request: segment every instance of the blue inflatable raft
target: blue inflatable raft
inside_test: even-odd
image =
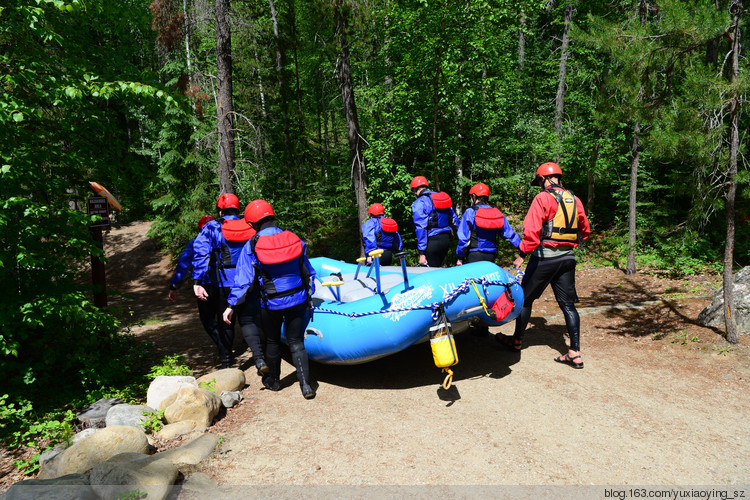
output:
[[[320,257],[309,259],[316,270],[316,291],[313,297],[313,315],[306,328],[305,346],[311,360],[331,364],[356,364],[368,362],[400,351],[429,337],[430,328],[436,324],[441,304],[455,334],[475,325],[497,326],[517,318],[523,303],[523,292],[516,278],[502,268],[490,262],[478,262],[455,267],[434,269],[424,268],[365,266]],[[506,290],[513,296],[513,310],[502,321],[494,321],[486,311]]]

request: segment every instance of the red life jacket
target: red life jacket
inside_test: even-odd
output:
[[[504,225],[504,217],[500,210],[494,207],[489,208],[477,208],[475,216],[475,225],[480,228],[487,229],[501,229]]]
[[[495,207],[485,208],[475,207],[475,226],[477,227],[471,230],[469,249],[477,248],[479,243],[476,228],[479,228],[491,230],[496,230],[493,244],[497,248],[497,237],[504,225],[504,217],[501,211]]]
[[[253,251],[258,259],[262,264],[269,265],[277,264],[293,260],[298,258],[302,255],[303,247],[300,238],[295,234],[289,231],[283,231],[280,233],[258,237],[254,240]]]
[[[235,220],[222,220],[222,236],[228,241],[235,242],[245,242],[251,239],[256,233],[254,229],[243,219],[239,219]]]
[[[423,193],[421,196],[429,194],[433,207],[433,209],[428,217],[428,229],[436,228],[449,227],[453,226],[453,221],[450,209],[452,208],[452,201],[449,195],[444,192],[432,192],[430,193]]]
[[[231,275],[229,278],[224,270],[235,268],[240,254],[245,242],[255,236],[256,232],[244,219],[226,220],[222,218],[217,220],[221,223],[221,232],[224,239],[221,243],[221,247],[215,250],[214,256],[216,268],[218,282],[226,283],[228,278],[231,282]]]
[[[382,240],[383,233],[396,233],[398,230],[398,225],[396,221],[390,218],[382,217],[381,216],[380,221],[381,232],[380,230],[376,235],[376,243],[378,247],[380,247]],[[397,242],[395,234],[391,234],[392,239],[392,243],[393,251],[397,251]]]

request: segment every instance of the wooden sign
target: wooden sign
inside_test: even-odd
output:
[[[93,223],[91,227],[108,227],[110,224],[110,220],[109,203],[107,198],[103,196],[92,196],[87,199],[87,211],[89,215],[98,215],[102,217],[102,219]]]

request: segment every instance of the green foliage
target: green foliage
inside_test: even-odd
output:
[[[192,376],[192,372],[189,367],[179,355],[175,354],[173,355],[169,355],[164,357],[161,362],[162,364],[157,366],[153,366],[147,376],[150,379],[154,379],[159,376]]]
[[[215,388],[216,384],[216,379],[210,379],[212,380],[206,382],[202,382],[198,385],[202,388],[208,390],[212,392],[216,392]]]
[[[143,415],[147,418],[139,424],[144,430],[148,434],[152,434],[159,431],[164,425],[163,419],[165,410],[161,410],[157,411],[146,411]]]

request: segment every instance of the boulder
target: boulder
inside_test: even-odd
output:
[[[64,451],[73,444],[93,434],[99,430],[98,428],[88,428],[78,433],[74,434],[70,440],[45,451],[40,455],[39,460],[40,469],[44,467],[49,463],[55,460]]]
[[[190,420],[185,420],[166,425],[152,435],[154,438],[168,440],[191,432],[199,428],[198,423]]]
[[[5,500],[35,500],[39,499],[52,500],[96,500],[97,496],[90,485],[88,476],[81,474],[70,474],[58,478],[50,479],[29,479],[18,482],[12,485],[5,494]]]
[[[151,383],[147,391],[147,398],[146,405],[152,408],[161,409],[160,405],[163,400],[177,392],[184,387],[199,387],[195,378],[191,376],[157,376]]]
[[[221,402],[218,395],[208,390],[191,387],[185,387],[180,389],[174,401],[165,408],[164,417],[167,423],[169,424],[185,420],[191,420],[196,422],[198,426],[209,427],[221,408]]]
[[[241,390],[245,385],[246,381],[244,372],[236,368],[226,368],[209,373],[197,379],[198,387],[205,388],[211,390],[217,394],[220,394],[224,391],[232,392]]]
[[[242,394],[238,391],[224,391],[219,395],[222,405],[227,408],[231,408],[233,407],[243,400]]]
[[[129,426],[112,426],[100,430],[94,434],[77,442],[59,455],[58,459],[53,461],[55,466],[40,470],[39,479],[46,479],[76,473],[84,473],[90,470],[96,465],[105,461],[112,457],[121,453],[129,452],[145,454],[150,450],[146,435],[142,429]]]
[[[199,436],[180,447],[165,451],[156,455],[162,460],[166,460],[182,471],[182,470],[198,464],[213,453],[219,441],[219,436],[212,433],[206,433]]]
[[[106,418],[106,427],[120,425],[138,427],[143,427],[143,424],[150,418],[144,414],[147,412],[154,412],[153,408],[146,405],[141,405],[121,404],[112,407],[107,413]]]
[[[75,415],[84,428],[103,428],[106,424],[105,420],[108,410],[116,405],[122,404],[123,400],[116,398],[106,398],[100,400],[85,408]]]
[[[137,453],[121,453],[95,466],[90,473],[90,479],[91,487],[101,500],[116,500],[124,498],[136,498],[133,493],[146,494],[148,499],[160,500],[166,498],[178,476],[179,471],[170,461],[161,459],[159,454],[150,456]]]
[[[738,335],[746,335],[750,334],[750,266],[742,269],[734,275],[733,299],[734,305],[734,316],[738,331]],[[724,313],[723,289],[720,288],[714,295],[713,299],[710,305],[701,311],[697,319],[698,323],[708,327],[714,327],[723,330],[725,322]]]

